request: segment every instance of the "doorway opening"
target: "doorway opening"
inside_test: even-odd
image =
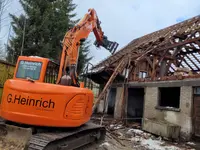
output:
[[[137,122],[141,123],[142,121],[143,116],[144,102],[144,88],[129,88],[128,90],[128,94],[127,111],[127,121],[130,122]]]
[[[116,97],[116,88],[111,88],[108,96],[108,105],[107,114],[113,116],[114,116],[115,101]]]

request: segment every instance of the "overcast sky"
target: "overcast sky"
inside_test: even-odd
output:
[[[73,0],[78,5],[76,9],[77,17],[81,18],[85,14],[89,8],[93,8],[96,10],[100,20],[102,22],[101,26],[106,36],[111,40],[118,42],[119,46],[118,50],[123,47],[135,38],[139,37],[152,32],[166,27],[195,16],[200,15],[200,0]],[[10,20],[8,16],[8,12],[18,14],[22,13],[22,9],[20,5],[17,0],[11,0],[12,2],[7,9],[2,18],[4,18],[2,21],[2,29],[0,33],[0,40],[6,42],[8,37],[9,25]],[[111,54],[103,48],[98,50],[93,46],[91,46],[91,53],[90,55],[94,57],[91,63],[95,64],[109,56]],[[92,43],[96,40],[92,32],[89,37]]]

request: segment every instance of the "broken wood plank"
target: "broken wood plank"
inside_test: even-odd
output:
[[[194,42],[197,44],[200,48],[200,41],[198,40]]]
[[[157,57],[156,55],[153,59],[153,67],[151,75],[151,77],[153,80],[156,74],[156,67],[157,61]]]
[[[145,57],[147,61],[151,67],[152,68],[153,68],[153,64],[149,57]]]
[[[106,129],[107,133],[108,131],[112,137],[119,143],[123,146],[124,146],[126,145],[122,143],[119,139],[119,138],[114,135],[110,130]]]
[[[127,57],[123,57],[116,68],[115,69],[113,73],[106,84],[104,88],[100,94],[97,100],[93,106],[92,110],[93,114],[95,109],[96,109],[97,105],[103,97],[106,91],[112,83],[117,75],[118,75],[118,73],[122,72],[124,68],[125,68],[127,64],[129,59]]]

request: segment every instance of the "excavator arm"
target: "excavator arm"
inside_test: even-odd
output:
[[[77,64],[79,56],[79,50],[81,42],[83,41],[89,36],[90,32],[93,32],[95,36],[96,40],[93,44],[97,47],[101,46],[108,50],[113,54],[116,50],[118,46],[118,43],[114,42],[108,40],[101,28],[99,20],[95,10],[93,9],[89,9],[87,14],[80,20],[78,24],[68,31],[65,35],[63,41],[63,46],[61,58],[60,62],[60,66],[57,80],[56,84],[63,84],[62,79],[69,79],[73,82],[71,83],[67,83],[68,85],[79,86],[78,80],[78,76],[76,72],[77,68]]]

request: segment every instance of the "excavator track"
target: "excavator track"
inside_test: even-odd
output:
[[[57,149],[62,150],[66,149],[68,150],[75,149],[93,142],[98,141],[104,140],[105,136],[105,128],[101,126],[96,125],[92,123],[88,123],[76,129],[64,130],[53,132],[43,132],[35,134],[31,137],[28,147],[28,150],[53,150]]]
[[[20,143],[18,135],[23,135],[24,138],[27,142],[20,144],[20,149],[21,150],[22,150],[21,147],[24,147],[24,150],[72,150],[80,148],[91,143],[98,142],[96,143],[103,141],[105,138],[106,133],[106,129],[102,126],[97,125],[90,122],[85,124],[80,127],[74,128],[42,128],[38,127],[33,130],[36,130],[32,133],[29,131],[34,129],[32,128],[27,128],[15,126],[16,125],[1,124],[1,127],[5,127],[3,129],[8,135],[4,135],[8,137],[4,139],[4,143],[10,141],[10,137],[12,137],[12,141],[13,143],[16,139],[17,146]],[[13,131],[15,131],[16,135],[15,136]],[[13,135],[9,135],[10,132]],[[10,130],[11,131],[6,131],[6,130]]]

